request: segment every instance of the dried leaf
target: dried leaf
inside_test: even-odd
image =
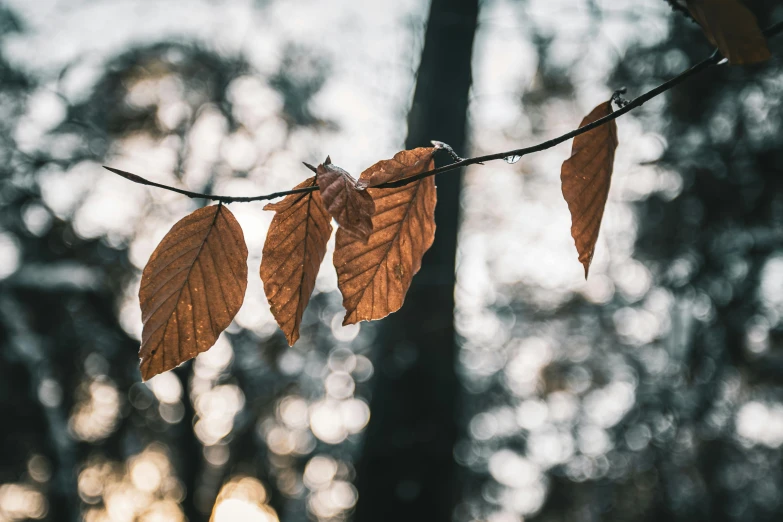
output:
[[[372,230],[372,218],[375,208],[372,198],[366,191],[364,186],[357,186],[356,180],[346,171],[336,166],[327,158],[326,163],[317,166],[317,179],[323,201],[329,213],[346,232],[366,242]]]
[[[289,195],[280,202],[266,205],[263,209],[276,211],[268,232],[263,249],[260,276],[264,284],[265,293],[270,304],[272,313],[285,335],[289,345],[293,345],[299,337],[299,330],[303,314],[315,285],[315,280],[326,251],[326,246],[332,231],[331,220],[319,191]],[[311,177],[294,188],[314,186],[316,177]]]
[[[139,295],[143,322],[140,369],[144,380],[171,369],[207,350],[214,344],[220,334],[231,322],[242,305],[247,284],[247,261],[248,253],[241,227],[232,214],[224,205],[205,207],[195,211],[175,224],[154,251],[143,271]]]
[[[367,189],[374,199],[376,211],[373,217],[373,231],[366,244],[346,233],[341,228],[337,230],[334,262],[338,277],[338,286],[343,296],[343,304],[346,309],[343,325],[378,319],[398,310],[402,306],[413,277],[420,270],[422,257],[432,244],[435,232],[434,212],[437,199],[434,178],[429,177],[400,187],[385,189]],[[362,173],[359,181],[374,184],[401,179],[433,168],[433,148],[418,148],[396,154],[393,159],[379,162]]]
[[[398,152],[392,159],[379,161],[364,171],[360,177],[359,183],[364,183],[369,186],[374,186],[387,182],[402,179],[434,168],[432,162],[432,156],[437,147],[428,147],[426,148],[419,148]]]
[[[586,279],[592,260],[611,181],[615,151],[618,144],[616,122],[613,120],[574,138],[571,156],[563,163],[561,171],[562,192],[572,217],[571,233],[574,238],[580,261],[584,265]],[[580,128],[612,113],[611,101],[599,105],[581,121]]]
[[[695,20],[699,23],[710,42],[719,49],[722,55],[732,64],[751,64],[768,60],[771,56],[764,36],[753,13],[739,0],[686,0],[687,8]]]

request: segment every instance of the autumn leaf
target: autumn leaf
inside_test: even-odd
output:
[[[372,231],[372,216],[375,210],[375,206],[369,193],[365,191],[366,185],[357,185],[356,180],[346,171],[332,164],[329,157],[326,161],[317,167],[317,179],[323,201],[329,213],[344,231],[365,242]]]
[[[360,177],[359,183],[363,183],[372,186],[409,177],[416,174],[433,169],[432,155],[438,147],[420,148],[398,152],[392,159],[379,161],[364,171]]]
[[[372,220],[374,229],[366,244],[341,229],[337,229],[334,262],[338,277],[338,286],[343,296],[343,304],[346,310],[343,325],[383,318],[401,307],[413,277],[420,270],[422,257],[432,244],[435,232],[434,212],[436,203],[436,190],[433,177],[429,177],[400,187],[383,189],[367,189],[374,201],[376,210]],[[397,153],[393,159],[378,162],[360,175],[360,182],[372,184],[398,180],[433,168],[433,148],[419,148]]]
[[[227,328],[242,305],[247,284],[247,261],[248,253],[242,230],[232,213],[223,205],[205,207],[195,211],[175,224],[154,251],[143,271],[139,295],[143,324],[140,370],[144,380],[171,369],[207,350],[215,343],[220,333]]]
[[[332,230],[331,219],[318,190],[309,193],[291,194],[279,202],[266,205],[263,209],[276,211],[268,232],[263,249],[260,276],[264,284],[264,290],[271,307],[271,311],[291,346],[299,337],[299,331],[303,314],[315,285],[315,280],[326,251],[326,247]],[[316,178],[312,177],[299,184],[295,189],[313,186]]]
[[[771,56],[764,36],[753,13],[739,0],[687,0],[686,4],[689,12],[702,28],[709,41],[720,50],[721,54],[732,64],[751,64],[768,60]]]
[[[562,192],[572,217],[571,235],[574,239],[579,256],[579,261],[583,264],[586,278],[591,264],[611,181],[615,151],[618,144],[616,122],[612,120],[600,126],[574,138],[571,156],[563,163],[561,171]],[[612,113],[611,100],[599,105],[581,121],[580,128]]]

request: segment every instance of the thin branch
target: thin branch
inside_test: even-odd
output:
[[[488,155],[465,159],[400,180],[379,184],[372,188],[396,188],[425,178],[471,165],[502,159],[511,156],[523,156],[548,149],[618,118],[681,83],[687,79],[721,62],[723,56],[716,50],[707,58],[680,74],[634,99],[612,113],[589,124],[555,138],[530,147],[522,148]],[[164,189],[182,194],[192,198],[201,198],[225,203],[263,201],[294,194],[311,192],[319,189],[318,185],[250,197],[238,197],[206,194],[189,191],[153,182],[131,173],[104,166],[108,170],[136,183]],[[783,20],[762,31],[767,38],[783,33]],[[315,170],[311,165],[305,164],[310,170]]]
[[[214,195],[189,191],[150,181],[137,175],[107,166],[102,167],[124,178],[139,184],[151,186],[182,194],[191,198],[195,198],[206,199],[223,203],[247,202],[273,199],[293,194],[310,192],[319,188],[316,186],[294,189],[260,196],[248,197],[241,197]]]

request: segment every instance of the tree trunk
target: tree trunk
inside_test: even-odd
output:
[[[438,177],[437,230],[434,244],[424,257],[421,272],[414,278],[403,309],[380,322],[378,334],[379,353],[371,406],[372,417],[366,435],[363,453],[358,463],[357,484],[359,499],[355,519],[359,522],[375,522],[409,520],[447,521],[451,519],[458,488],[453,450],[459,431],[456,414],[459,385],[455,372],[455,335],[453,323],[456,248],[459,219],[461,172]],[[471,78],[471,57],[478,12],[478,0],[433,0],[431,7],[414,99],[408,120],[409,129],[406,148],[428,145],[432,139],[448,142],[458,153],[466,154],[466,119]]]

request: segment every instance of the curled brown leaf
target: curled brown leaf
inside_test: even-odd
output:
[[[276,211],[269,229],[263,249],[260,276],[264,284],[264,290],[273,315],[285,335],[289,345],[293,345],[299,337],[302,317],[310,298],[332,229],[330,218],[319,191],[289,195],[280,202],[266,205],[263,209]],[[294,188],[313,187],[316,178],[311,177]]]
[[[140,369],[144,380],[171,369],[207,350],[215,343],[219,335],[231,322],[242,304],[247,284],[247,250],[242,230],[232,213],[223,205],[203,207],[187,216],[174,225],[154,251],[143,271],[139,295],[143,325]]]
[[[579,256],[579,261],[583,264],[586,278],[592,260],[611,181],[615,152],[618,143],[616,122],[612,120],[573,139],[572,155],[562,164],[561,174],[562,192],[572,217],[571,235],[574,239]],[[611,100],[597,106],[581,121],[580,128],[612,113]]]
[[[420,270],[422,257],[432,244],[435,232],[434,212],[437,198],[434,179],[429,177],[401,187],[384,189],[367,189],[374,199],[376,211],[373,220],[373,231],[366,244],[341,230],[337,230],[334,263],[338,276],[338,286],[343,296],[343,304],[346,309],[343,325],[379,319],[399,309],[403,303],[413,277]],[[360,181],[375,184],[402,179],[433,168],[433,148],[418,148],[396,154],[393,159],[378,162],[361,174]]]
[[[357,181],[346,171],[335,165],[328,159],[317,167],[317,179],[323,201],[329,213],[344,231],[365,242],[372,231],[372,216],[376,210],[371,195],[365,191],[365,185],[357,185]]]

